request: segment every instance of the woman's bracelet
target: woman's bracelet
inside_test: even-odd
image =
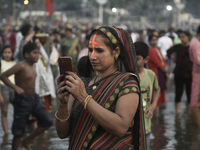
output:
[[[84,108],[86,111],[87,104],[92,97],[93,96],[89,95],[85,98],[84,103]]]
[[[66,119],[62,119],[58,118],[57,113],[59,112],[57,111],[56,110],[55,117],[58,121],[63,123],[64,122],[65,122],[69,119],[70,115],[69,111],[68,113],[68,117]]]

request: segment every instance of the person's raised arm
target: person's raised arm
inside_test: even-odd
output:
[[[8,86],[14,90],[20,95],[24,93],[24,90],[19,87],[11,82],[8,77],[14,74],[16,74],[21,71],[23,70],[24,66],[24,64],[22,63],[20,63],[16,65],[11,68],[0,75],[0,79]]]
[[[35,34],[35,32],[33,31],[25,38],[24,45],[26,44],[32,39]]]

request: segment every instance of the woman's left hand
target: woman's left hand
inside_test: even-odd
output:
[[[88,95],[85,89],[85,86],[81,79],[73,72],[69,72],[68,70],[67,74],[69,75],[65,76],[66,81],[67,79],[66,84],[66,89],[71,93],[73,97],[79,101],[79,102],[83,104],[85,99]]]

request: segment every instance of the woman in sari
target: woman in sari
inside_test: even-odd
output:
[[[168,67],[167,63],[161,53],[157,46],[158,38],[156,35],[150,35],[149,38],[149,42],[150,46],[149,51],[149,56],[150,58],[148,62],[148,68],[152,70],[156,75],[158,79],[159,85],[161,89],[160,96],[157,103],[156,114],[156,116],[159,116],[159,106],[164,103],[166,103],[166,97],[165,93],[166,89],[166,82],[168,74]]]
[[[195,125],[198,125],[196,126],[200,127],[200,24],[197,30],[197,34],[196,36],[192,38],[190,45],[189,54],[190,52],[190,58],[193,63],[192,74],[192,83],[191,96],[191,100],[190,104],[191,108],[191,118]]]
[[[142,110],[142,102],[140,99],[140,93],[137,64],[136,55],[130,35],[122,29],[111,27],[102,27],[93,31],[89,43],[89,52],[88,57],[91,64],[97,75],[93,77],[88,77],[81,80],[74,72],[67,72],[68,74],[65,78],[65,82],[60,82],[61,76],[58,80],[59,85],[57,91],[57,96],[60,103],[58,110],[55,114],[56,120],[56,125],[57,133],[60,138],[65,138],[69,136],[69,149],[77,150],[82,149],[86,150],[89,149],[123,149],[146,150],[145,135]],[[122,68],[126,68],[124,72],[121,72]],[[65,93],[64,90],[68,90]]]

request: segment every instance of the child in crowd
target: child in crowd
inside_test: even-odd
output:
[[[153,113],[157,105],[157,103],[160,93],[160,87],[159,87],[157,78],[154,72],[148,69],[144,68],[144,64],[148,64],[147,63],[149,59],[148,52],[149,54],[149,49],[147,45],[143,42],[137,42],[133,44],[136,50],[137,59],[139,71],[140,81],[141,93],[143,101],[143,105],[145,117],[145,126],[146,132],[147,150],[151,149],[150,148],[150,141],[151,123],[151,118],[153,117]],[[155,92],[154,96],[154,100],[152,102],[152,95],[153,91]]]
[[[13,98],[14,94],[14,93],[13,89],[12,89],[6,85],[2,82],[0,82],[1,86],[2,101],[0,105],[1,107],[1,119],[2,127],[4,131],[5,134],[8,134],[8,122],[7,122],[8,106],[9,102],[11,102]],[[1,65],[0,72],[2,73],[14,66],[16,64],[13,57],[14,52],[13,48],[9,45],[7,45],[3,47],[1,52],[2,56]],[[14,77],[14,75],[13,75],[9,77],[9,80],[14,84],[15,84]]]
[[[4,83],[10,87],[15,90],[14,100],[13,104],[14,108],[14,118],[12,126],[12,134],[14,135],[12,143],[12,150],[17,150],[19,146],[20,142],[21,142],[22,146],[26,148],[28,150],[30,150],[29,144],[31,140],[37,136],[41,133],[42,133],[52,125],[52,120],[49,114],[41,103],[37,94],[35,94],[35,83],[36,73],[33,67],[33,64],[37,62],[39,58],[39,50],[36,44],[34,43],[30,43],[30,42],[23,46],[23,55],[25,59],[25,60],[19,63],[13,67],[2,74],[1,74],[0,78]],[[23,140],[21,141],[21,137],[23,136],[28,118],[30,114],[31,114],[36,117],[36,118],[38,122],[38,127],[27,137]],[[15,76],[15,84],[14,84],[10,81],[8,77],[14,74]]]

